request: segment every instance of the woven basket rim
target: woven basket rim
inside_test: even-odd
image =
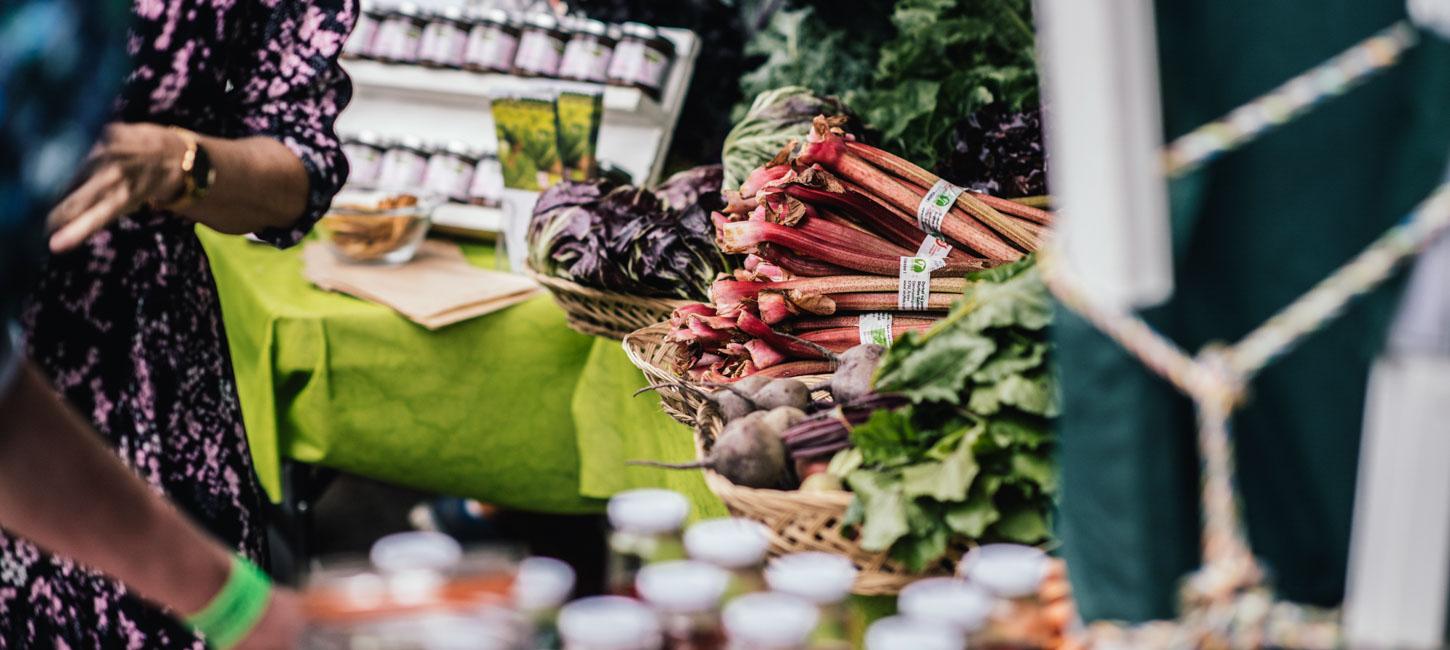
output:
[[[700,301],[675,298],[652,297],[602,290],[581,285],[572,281],[539,272],[526,262],[524,266],[525,274],[535,281],[549,288],[572,293],[587,299],[624,303],[649,308],[666,308],[667,312],[684,305],[696,303]]]

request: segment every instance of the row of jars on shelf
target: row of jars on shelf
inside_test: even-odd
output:
[[[450,202],[492,207],[500,205],[503,197],[504,185],[501,166],[495,154],[457,141],[444,144],[428,143],[417,137],[387,138],[365,131],[357,134],[343,137],[343,149],[350,167],[349,185],[366,189],[422,188],[427,191],[447,198]]]
[[[439,10],[424,9],[410,2],[387,7],[363,2],[363,11],[343,51],[345,56],[432,67],[550,78],[633,87],[659,100],[675,56],[674,44],[651,26],[633,21],[614,26],[595,19],[537,13],[520,16],[495,8],[449,6]]]

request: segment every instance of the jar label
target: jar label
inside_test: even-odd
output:
[[[366,187],[374,185],[378,179],[382,158],[382,152],[377,148],[361,144],[352,143],[344,145],[343,150],[349,165],[349,182]]]
[[[469,34],[465,50],[465,62],[472,66],[492,70],[508,70],[513,64],[519,45],[519,39],[496,25],[482,24],[473,28]]]
[[[468,37],[461,29],[451,22],[438,21],[428,24],[423,33],[418,56],[419,60],[444,66],[457,67],[462,65]]]
[[[635,61],[642,56],[643,44],[637,41],[622,41],[616,46],[612,60],[608,68],[608,78],[613,81],[620,81],[632,84],[633,72],[636,65]]]
[[[395,148],[387,151],[382,158],[381,169],[379,173],[378,185],[383,188],[396,189],[415,187],[423,183],[427,162],[423,156],[411,150],[400,148]]]
[[[540,30],[529,30],[522,36],[515,61],[516,67],[529,73],[552,77],[558,73],[564,45],[560,40],[549,34]]]
[[[587,41],[576,38],[567,43],[560,69],[560,76],[596,82],[606,82],[611,59],[612,48],[596,40]]]
[[[662,90],[669,65],[669,59],[665,54],[638,41],[624,41],[617,46],[608,74],[609,80],[634,85],[642,85],[655,91]]]
[[[467,200],[474,170],[474,166],[468,162],[448,153],[439,153],[433,155],[428,162],[425,174],[424,186],[429,190],[455,200]]]
[[[501,166],[498,160],[493,158],[486,158],[479,161],[475,169],[468,192],[471,203],[485,205],[497,205],[501,203],[505,187]]]
[[[412,21],[401,17],[392,17],[381,23],[373,48],[373,55],[384,59],[405,62],[415,62],[422,36],[422,28]]]
[[[370,15],[363,14],[358,17],[354,30],[344,44],[343,53],[350,56],[367,56],[372,54],[372,45],[378,29],[378,21]]]

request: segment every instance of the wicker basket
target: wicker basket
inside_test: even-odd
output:
[[[705,480],[710,489],[721,499],[732,514],[760,522],[771,530],[770,553],[772,557],[796,552],[821,551],[848,557],[860,572],[852,591],[859,595],[894,595],[911,582],[924,577],[953,574],[957,563],[971,546],[965,539],[954,538],[949,545],[947,557],[920,573],[913,573],[884,553],[875,553],[862,550],[854,539],[845,535],[840,526],[853,497],[846,491],[814,492],[755,489],[738,486],[716,473],[705,469]],[[713,406],[704,405],[695,414],[699,424],[695,429],[697,452],[703,458],[724,425]]]
[[[662,409],[674,419],[689,426],[695,426],[697,413],[702,406],[708,403],[703,394],[710,390],[677,375],[673,369],[679,346],[669,340],[670,326],[668,322],[659,322],[634,331],[624,337],[623,346],[630,361],[643,373],[649,384],[655,386],[660,397]],[[829,395],[824,386],[830,375],[805,375],[797,378],[812,386],[823,386],[812,394],[817,400]]]
[[[620,340],[631,332],[668,318],[675,308],[693,302],[685,300],[643,297],[604,291],[583,286],[569,281],[539,273],[525,265],[526,274],[549,291],[560,308],[565,311],[570,328],[585,334]]]

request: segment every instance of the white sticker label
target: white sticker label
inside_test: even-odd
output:
[[[914,311],[925,310],[929,305],[930,285],[930,273],[943,265],[942,261],[924,257],[900,257],[898,295],[898,306],[899,310]]]
[[[923,257],[940,260],[944,260],[953,249],[949,243],[945,239],[938,235],[927,235],[920,245],[916,254],[917,257]]]
[[[890,348],[893,338],[892,329],[893,315],[888,312],[873,312],[860,315],[858,327],[860,344],[875,344]]]
[[[925,195],[918,206],[917,217],[920,228],[930,234],[939,234],[941,225],[945,217],[949,213],[957,198],[964,188],[956,186],[944,180],[939,180]]]

